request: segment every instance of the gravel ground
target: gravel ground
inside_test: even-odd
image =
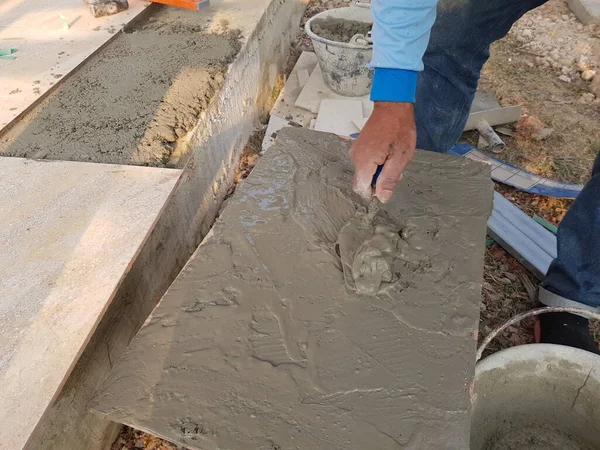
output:
[[[584,27],[569,10],[565,0],[550,0],[547,4],[529,13],[519,20],[507,36],[493,45],[491,57],[481,73],[480,89],[493,92],[502,105],[523,104],[525,113],[537,118],[554,131],[546,139],[539,141],[517,134],[504,138],[508,148],[499,158],[540,175],[564,181],[583,183],[588,179],[594,157],[600,150],[600,44],[600,26],[595,25]],[[538,280],[496,243],[486,249],[479,339],[483,339],[489,332],[517,314],[539,306],[537,299]],[[558,225],[572,201],[532,195],[496,183],[496,189],[530,215],[537,214]],[[125,426],[110,450],[176,450],[180,448],[154,437]],[[533,320],[507,328],[491,345],[489,350],[493,352],[511,346],[533,342]],[[314,14],[332,8],[347,6],[351,1],[329,0],[311,0],[301,26]],[[302,51],[312,51],[312,45],[302,28],[291,50],[287,68],[288,74]],[[249,146],[240,166],[240,178],[244,178],[258,159],[256,143]],[[477,136],[473,133],[465,133],[463,140],[477,144]],[[596,323],[593,328],[596,337],[600,337],[600,328]],[[281,82],[272,95],[276,99]],[[598,74],[595,78],[591,78],[595,70]]]

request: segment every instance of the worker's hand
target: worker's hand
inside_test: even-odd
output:
[[[354,191],[366,199],[370,199],[375,195],[382,202],[387,202],[391,197],[396,185],[401,178],[403,171],[414,155],[416,144],[416,131],[414,115],[414,107],[412,103],[375,102],[374,111],[362,130],[359,136],[350,149],[350,156],[355,165]],[[379,164],[384,166],[378,179],[374,190],[371,183]]]

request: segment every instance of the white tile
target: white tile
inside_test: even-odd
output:
[[[76,162],[42,161],[5,157],[0,159],[0,210],[11,214],[0,214],[0,349],[0,447],[4,449],[21,449],[40,419],[59,391],[103,316],[124,276],[128,271],[181,174],[180,170]]]
[[[539,178],[533,180],[529,178],[527,178],[519,174],[514,174],[507,182],[514,186],[521,189],[527,189],[534,185],[538,183],[539,179]]]
[[[507,170],[503,167],[498,167],[493,169],[491,174],[493,178],[497,179],[499,181],[504,181],[513,176],[515,174],[512,172]]]
[[[303,52],[299,58],[295,66],[287,80],[271,112],[271,114],[287,120],[292,120],[306,128],[310,123],[311,119],[315,118],[316,114],[302,108],[296,107],[295,103],[302,89],[299,79],[298,72],[302,70],[307,70],[310,74],[318,64],[317,59],[315,54],[311,52]]]
[[[353,123],[357,128],[360,132],[361,131],[368,120],[368,118],[362,118],[358,119],[353,119]]]
[[[348,136],[359,131],[352,121],[362,119],[362,102],[355,100],[334,100],[326,99],[321,101],[321,105],[314,129],[317,131],[330,132],[342,136]]]
[[[361,112],[361,117],[369,117],[371,109],[369,95],[358,97],[346,97],[335,93],[326,85],[323,79],[321,68],[318,64],[313,71],[309,79],[297,98],[295,102],[295,106],[305,109],[314,113],[318,113],[321,101],[325,99],[348,100],[356,100],[363,103],[367,113],[366,115]]]
[[[304,87],[310,76],[309,70],[305,69],[301,69],[297,71],[297,73],[299,84],[300,87]]]

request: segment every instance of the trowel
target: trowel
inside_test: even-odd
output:
[[[386,246],[391,236],[385,225],[376,225],[375,219],[381,209],[381,201],[374,196],[365,210],[360,211],[341,228],[336,245],[336,249],[340,257],[346,286],[349,291],[358,293],[360,295],[376,295],[384,283],[392,283],[394,277],[388,264],[377,247],[378,242]],[[381,164],[373,177],[372,186],[374,187],[383,168]],[[372,263],[366,268],[369,276],[365,276],[365,261],[363,257],[368,257]]]

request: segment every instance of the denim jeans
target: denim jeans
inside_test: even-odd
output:
[[[432,30],[430,42],[423,60],[425,68],[419,77],[415,110],[418,148],[445,153],[454,146],[462,134],[476,90],[482,67],[489,57],[490,44],[506,35],[515,21],[528,11],[542,5],[547,0],[439,0],[437,18]],[[549,270],[543,285],[547,295],[540,295],[541,302],[552,305],[571,304],[575,302],[593,308],[600,308],[600,154],[596,159],[592,178],[570,208],[560,226],[557,237],[558,255]]]

